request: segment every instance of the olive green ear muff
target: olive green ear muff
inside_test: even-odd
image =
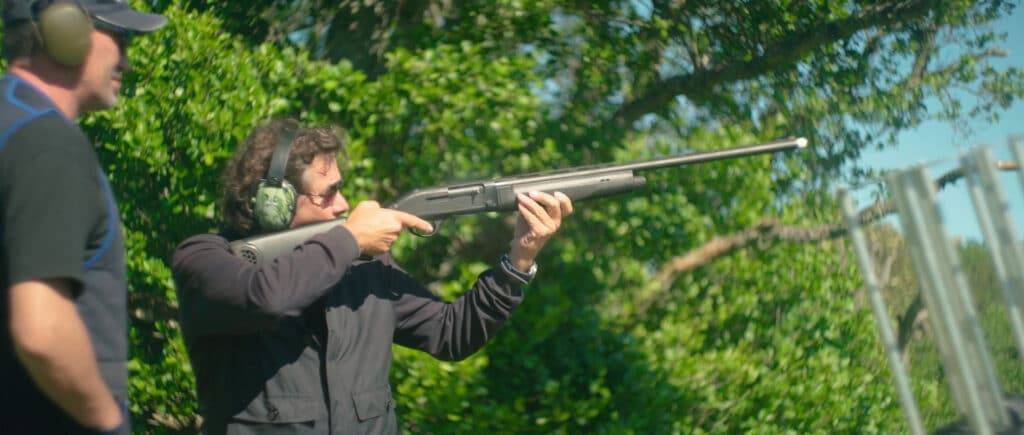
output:
[[[284,177],[291,146],[295,136],[295,130],[290,127],[286,127],[272,156],[270,166],[266,178],[262,179],[253,198],[253,205],[254,217],[261,231],[279,231],[289,227],[294,216],[298,194],[295,188]]]
[[[90,50],[93,27],[92,20],[84,10],[75,3],[69,2],[59,2],[45,7],[39,14],[36,20],[36,27],[43,47],[50,57],[60,64],[69,67],[76,67],[82,65]]]

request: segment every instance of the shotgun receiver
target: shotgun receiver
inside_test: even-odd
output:
[[[574,202],[628,192],[645,186],[646,178],[634,174],[638,171],[650,170],[795,149],[806,147],[808,142],[805,138],[790,138],[767,143],[720,150],[687,154],[631,163],[579,167],[414,190],[400,197],[390,208],[412,214],[433,223],[436,232],[441,220],[452,216],[497,211],[516,211],[516,194],[534,191],[552,193],[558,191],[564,193]],[[290,251],[312,236],[326,231],[342,221],[334,220],[234,241],[229,245],[235,254],[255,264],[271,261],[278,256]]]

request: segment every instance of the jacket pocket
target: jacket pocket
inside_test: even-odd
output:
[[[260,395],[243,410],[232,417],[234,420],[247,422],[262,423],[299,423],[315,421],[319,416],[322,405],[316,399],[296,396],[283,396],[269,397]]]
[[[389,412],[394,405],[391,397],[390,386],[385,386],[369,390],[353,393],[352,397],[358,420],[362,422],[378,417]]]

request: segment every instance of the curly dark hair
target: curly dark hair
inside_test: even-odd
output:
[[[301,127],[295,119],[277,119],[269,122],[255,129],[236,152],[224,171],[222,180],[223,192],[220,205],[222,218],[225,231],[234,237],[247,237],[256,233],[257,227],[254,216],[252,200],[260,182],[267,175],[272,155],[286,128],[296,132],[291,148],[285,172],[285,179],[301,192],[304,187],[302,183],[302,175],[311,162],[318,156],[327,154],[333,156],[344,155],[344,132],[336,127]]]

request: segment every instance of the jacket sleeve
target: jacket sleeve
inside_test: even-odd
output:
[[[281,316],[298,316],[303,308],[313,303],[341,279],[348,267],[359,256],[358,245],[348,230],[340,226],[309,239],[290,253],[260,266],[254,265],[233,255],[225,238],[210,234],[195,236],[184,241],[176,250],[172,259],[172,270],[178,293],[183,330],[190,336],[225,334],[244,334],[271,327]]]
[[[515,307],[521,303],[523,297],[522,288],[527,282],[505,270],[499,265],[482,273],[469,291],[451,303],[442,301],[397,266],[388,265],[389,282],[399,294],[394,303],[396,315],[395,343],[407,347],[421,350],[440,360],[455,361],[465,359],[478,350],[492,338],[510,316]]]

